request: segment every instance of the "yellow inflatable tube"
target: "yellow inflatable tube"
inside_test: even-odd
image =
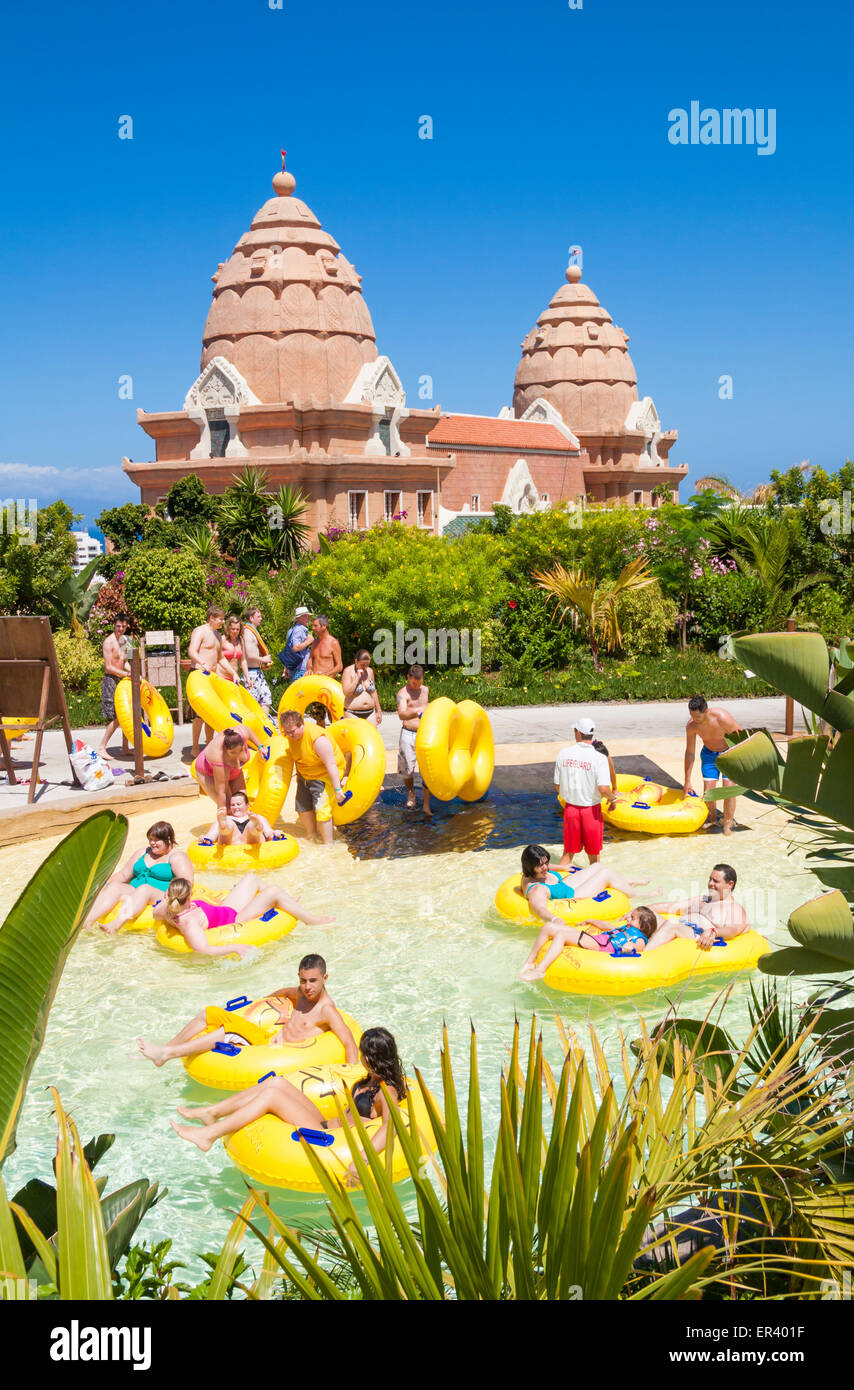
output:
[[[616,803],[612,808],[604,797],[601,804],[604,819],[612,826],[625,831],[667,835],[691,833],[699,829],[707,817],[708,805],[703,799],[694,795],[683,797],[680,790],[664,787],[635,775],[617,774],[617,788],[627,799]]]
[[[593,898],[557,899],[551,900],[549,905],[554,914],[571,925],[590,919],[615,920],[625,916],[631,909],[630,899],[624,894],[614,891],[606,891]],[[517,891],[521,884],[521,874],[515,874],[502,883],[495,896],[495,906],[502,917],[518,925],[540,929],[543,921],[531,912],[527,899]]]
[[[188,848],[188,856],[194,865],[220,872],[241,873],[274,869],[291,861],[299,852],[299,844],[293,836],[281,832],[272,840],[259,844],[243,844],[222,846],[218,842],[204,843],[200,840],[193,841]]]
[[[416,758],[424,781],[430,792],[442,801],[458,797],[467,801],[476,801],[484,795],[490,785],[494,769],[494,739],[488,716],[481,706],[469,699],[456,703],[446,697],[440,697],[428,704],[419,722],[415,743]]]
[[[152,905],[147,905],[140,914],[122,927],[121,932],[130,934],[153,931],[158,925],[153,916]],[[227,894],[228,888],[209,886],[199,880],[195,880],[193,886],[194,893],[208,901],[215,902],[221,902]],[[121,906],[120,902],[101,918],[108,925],[118,914]],[[162,896],[166,896],[165,887]]]
[[[229,1001],[224,1008],[207,1007],[205,1033],[223,1027],[226,1039],[213,1050],[184,1059],[184,1067],[194,1080],[213,1089],[237,1091],[253,1085],[272,1071],[282,1076],[296,1068],[316,1069],[320,1065],[345,1061],[344,1045],[329,1029],[300,1043],[272,1044],[270,1040],[281,1026],[281,1012],[290,1001],[279,1001],[278,1005],[265,1000],[251,1001],[245,995]],[[362,1031],[357,1021],[341,1010],[340,1015],[358,1044]]]
[[[7,739],[11,741],[23,738],[38,722],[38,716],[34,717],[6,715],[0,722]]]
[[[248,690],[234,682],[207,671],[193,670],[187,678],[186,691],[188,700],[196,714],[218,732],[240,725],[248,727],[262,743],[268,743],[279,731]]]
[[[765,938],[753,929],[735,938],[702,952],[690,939],[678,938],[664,946],[644,951],[637,957],[614,958],[607,954],[569,946],[546,972],[545,983],[553,988],[570,993],[611,997],[632,995],[706,975],[734,973],[754,967],[761,956],[771,949]]]
[[[161,694],[150,682],[143,680],[140,685],[140,694],[142,733],[142,747],[144,755],[148,757],[162,756],[170,750],[173,738],[173,720],[169,709]],[[133,746],[132,682],[128,677],[118,682],[115,693],[115,712],[122,732],[129,744]]]
[[[304,713],[309,704],[320,703],[326,708],[334,721],[342,720],[344,709],[344,696],[343,689],[339,682],[330,677],[322,675],[308,675],[298,679],[285,689],[279,704],[278,713],[291,709]]]
[[[238,1168],[254,1181],[266,1185],[296,1191],[318,1193],[323,1191],[301,1143],[292,1137],[297,1131],[274,1116],[266,1115],[223,1140],[228,1155]],[[325,1118],[335,1118],[334,1094],[346,1105],[345,1088],[354,1084],[366,1074],[363,1066],[339,1064],[315,1069],[315,1074],[309,1077],[302,1073],[290,1073],[287,1079],[302,1089],[319,1107]],[[436,1145],[425,1102],[418,1086],[407,1078],[408,1095],[399,1107],[408,1124],[414,1117],[423,1153],[434,1152]],[[329,1171],[343,1182],[353,1158],[343,1129],[332,1128],[326,1133],[332,1144],[313,1150]],[[391,1176],[393,1183],[409,1177],[409,1169],[400,1143],[396,1140],[391,1122],[387,1134],[392,1145]],[[381,1120],[363,1120],[368,1142],[381,1127]],[[387,1163],[388,1157],[384,1149],[379,1156]]]
[[[280,814],[286,798],[292,774],[293,764],[287,739],[277,733],[270,741],[266,758],[262,757],[256,752],[244,767],[244,780],[252,811],[265,817],[273,826]]]
[[[326,730],[327,735],[345,757],[350,754],[352,758],[345,789],[353,794],[342,806],[338,804],[333,793],[328,793],[333,824],[340,826],[353,822],[373,804],[380,792],[385,774],[385,749],[380,735],[375,727],[368,721],[346,718],[332,724]]]
[[[207,931],[207,938],[211,945],[238,944],[260,947],[291,933],[297,924],[297,918],[276,909],[270,909],[263,917],[214,928]],[[156,926],[157,941],[160,945],[178,953],[191,955],[195,954],[178,928],[166,922],[157,921]],[[205,900],[215,901],[215,894],[205,893]],[[228,894],[223,893],[219,895],[220,900]]]

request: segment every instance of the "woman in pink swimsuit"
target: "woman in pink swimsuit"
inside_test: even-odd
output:
[[[247,746],[251,744],[256,749],[261,749],[261,743],[246,725],[239,725],[216,735],[201,752],[195,762],[195,772],[201,791],[211,797],[218,807],[229,808],[231,794],[246,790],[243,769],[251,755]]]
[[[241,673],[245,685],[249,687],[249,670],[243,646],[243,625],[239,616],[233,615],[226,620],[222,640],[221,657],[216,673],[230,681],[236,681]]]
[[[252,947],[241,943],[211,945],[206,933],[216,928],[242,923],[262,916],[271,909],[289,914],[311,926],[327,924],[333,921],[333,917],[315,915],[305,910],[296,899],[274,886],[265,884],[255,875],[249,872],[232,889],[222,904],[212,904],[201,898],[191,899],[192,885],[184,878],[173,878],[165,896],[152,911],[156,919],[165,921],[179,930],[193,951],[206,956],[245,955]]]

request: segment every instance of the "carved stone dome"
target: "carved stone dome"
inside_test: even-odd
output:
[[[293,196],[294,176],[282,170],[273,180],[274,196],[256,213],[249,230],[240,238],[230,259],[220,265],[214,277],[213,300],[203,332],[202,370],[217,356],[235,365],[261,403],[344,399],[362,367],[377,358],[372,320],[361,291],[361,278],[307,205]]]
[[[628,336],[615,325],[590,288],[580,282],[581,269],[572,264],[566,272],[567,284],[561,287],[522,344],[522,356],[515,378],[514,409],[518,418],[539,397],[545,397],[558,411],[573,432],[596,435],[623,429],[631,404],[638,399],[636,371],[627,350]]]

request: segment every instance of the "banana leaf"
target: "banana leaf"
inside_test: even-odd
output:
[[[109,811],[101,811],[76,828],[48,856],[10,910],[0,930],[0,1164],[14,1150],[16,1124],[31,1071],[43,1043],[49,1012],[67,956],[99,888],[116,867],[126,839],[127,820]]]
[[[757,962],[757,967],[762,973],[770,975],[796,977],[813,976],[824,977],[835,974],[851,972],[852,966],[850,962],[832,958],[819,952],[797,947],[785,947],[761,956]]]
[[[843,894],[836,890],[821,897],[806,902],[793,911],[788,922],[789,932],[799,944],[815,952],[847,962],[849,969],[854,969],[854,921],[851,910]]]
[[[776,746],[767,733],[759,731],[718,756],[718,769],[734,783],[759,792],[781,792],[784,762]],[[734,793],[729,788],[729,796]]]
[[[825,640],[817,633],[764,633],[733,636],[733,649],[737,660],[782,693],[792,697],[838,730],[854,730],[854,702],[846,695],[829,689],[831,662]]]

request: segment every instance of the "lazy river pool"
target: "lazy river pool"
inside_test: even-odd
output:
[[[639,1013],[654,1024],[674,999],[692,1017],[704,1011],[727,980],[717,976],[628,999],[596,1000],[564,994],[515,978],[532,940],[528,932],[501,920],[492,906],[496,887],[519,868],[520,847],[529,840],[544,843],[559,857],[560,821],[555,804],[531,793],[508,795],[495,789],[477,806],[440,805],[432,824],[403,811],[403,793],[392,790],[330,850],[304,843],[295,861],[270,875],[319,913],[335,913],[336,923],[318,929],[299,924],[292,935],[245,959],[206,961],[180,957],[157,947],[152,936],[85,933],[70,954],[51,1012],[46,1040],[31,1078],[18,1130],[18,1148],[3,1169],[8,1193],[35,1175],[48,1177],[56,1143],[49,1086],[55,1085],[85,1139],[97,1132],[115,1132],[117,1141],[97,1172],[108,1174],[110,1190],[143,1175],[168,1187],[168,1196],[147,1215],[137,1239],[173,1239],[172,1255],[189,1266],[179,1277],[197,1279],[205,1272],[197,1252],[218,1250],[245,1194],[244,1180],[218,1144],[207,1155],[178,1139],[168,1125],[178,1104],[212,1099],[175,1061],[157,1070],[137,1053],[136,1035],[164,1042],[203,1006],[244,993],[253,998],[296,980],[297,962],[308,951],[319,951],[328,961],[330,994],[365,1027],[382,1023],[394,1033],[407,1071],[418,1065],[430,1087],[441,1092],[439,1056],[443,1019],[448,1027],[459,1095],[466,1093],[470,1019],[477,1031],[486,1142],[494,1142],[498,1118],[498,1078],[518,1015],[526,1044],[532,1012],[542,1021],[547,1056],[558,1063],[561,1055],[554,1014],[576,1029],[595,1023],[611,1064],[616,1063],[619,1031],[635,1037]],[[702,890],[712,864],[722,859],[735,865],[740,895],[771,942],[788,940],[783,924],[792,908],[817,892],[816,881],[775,830],[760,825],[724,840],[720,835],[615,839],[606,847],[607,860],[626,874],[649,878],[669,897]],[[1,917],[57,840],[0,849]],[[722,1022],[739,1039],[749,1028],[747,978],[736,977]],[[167,811],[182,844],[208,827],[199,802],[191,801]],[[323,1219],[322,1199],[276,1193],[273,1205],[287,1219]],[[158,815],[131,817],[127,853],[144,843],[145,829]]]

